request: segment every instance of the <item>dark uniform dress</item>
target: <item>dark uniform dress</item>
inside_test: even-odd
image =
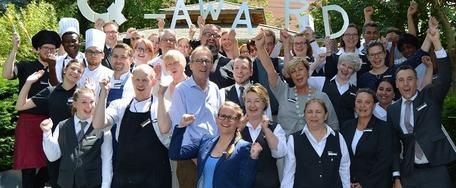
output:
[[[258,158],[257,171],[255,179],[253,188],[276,188],[280,187],[280,182],[278,174],[278,169],[276,163],[276,159],[272,157],[271,149],[269,147],[267,141],[263,132],[261,132],[255,141],[260,144],[263,149],[260,154]],[[241,133],[243,139],[251,143],[254,143],[250,135],[249,128],[245,127]],[[276,127],[277,127],[277,123],[270,122],[268,126],[273,133]]]
[[[337,115],[338,121],[340,125],[344,122],[348,120],[350,120],[354,118],[354,107],[356,95],[358,88],[350,83],[348,90],[341,94],[340,93],[337,86],[336,79],[332,79],[329,82],[327,78],[324,84],[322,91],[327,94],[333,105],[335,111]]]
[[[43,133],[39,126],[41,122],[49,116],[46,108],[38,107],[37,107],[19,112],[19,117],[15,131],[14,160],[13,169],[21,169],[38,168],[46,166],[46,158],[42,146]],[[19,78],[19,90],[21,90],[28,76],[39,70],[43,70],[44,66],[37,60],[29,62],[27,61],[20,62],[16,64],[17,72],[14,79]],[[30,98],[42,90],[49,86],[49,73],[47,70],[40,79],[32,85],[28,94],[28,98]]]
[[[151,105],[148,112],[131,112],[129,109],[133,99],[126,108],[124,116],[123,116],[119,133],[118,144],[112,184],[113,188],[171,188],[171,172],[168,154],[168,150],[161,142],[156,134],[152,124],[154,120],[151,119],[150,114]]]

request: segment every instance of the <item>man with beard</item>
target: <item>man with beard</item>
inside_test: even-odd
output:
[[[47,110],[38,108],[33,108],[28,110],[20,111],[15,133],[15,149],[13,169],[21,170],[22,174],[22,183],[24,188],[43,187],[48,178],[46,167],[46,159],[41,145],[42,138],[42,134],[39,127],[41,121],[48,117]],[[55,54],[56,48],[59,48],[61,43],[60,37],[55,31],[41,30],[32,37],[32,45],[39,55],[37,60],[33,61],[23,61],[16,63],[16,55],[19,47],[20,39],[18,33],[14,32],[12,37],[13,45],[12,50],[4,65],[2,74],[4,78],[11,80],[17,78],[19,79],[19,92],[27,80],[28,76],[39,70],[45,70],[44,75],[36,82],[31,87],[27,97],[32,97],[42,90],[48,87],[50,83],[55,86],[58,82],[55,76]],[[56,178],[55,181],[51,181],[51,185],[56,185]]]
[[[182,82],[175,88],[169,113],[171,120],[173,126],[179,124],[183,114],[192,114],[195,116],[195,120],[191,126],[187,127],[183,140],[183,145],[199,142],[203,135],[207,134],[214,135],[218,133],[218,129],[215,120],[219,108],[224,101],[225,96],[218,86],[209,79],[213,66],[213,52],[207,46],[199,46],[191,54],[189,66],[192,72],[192,76],[188,79]],[[176,170],[180,188],[192,188],[196,187],[196,166],[192,160],[182,160],[177,162],[177,172]],[[211,35],[211,40],[215,34],[216,35],[214,31],[209,31]]]
[[[62,45],[64,49],[67,54],[57,57],[56,62],[56,75],[59,82],[63,82],[63,68],[67,65],[70,60],[76,59],[86,67],[88,66],[86,62],[84,53],[79,52],[80,45],[79,36],[80,38],[79,27],[79,23],[77,19],[73,18],[62,18],[59,22],[60,32],[62,41]]]
[[[90,29],[86,31],[86,48],[85,52],[88,65],[85,69],[84,73],[78,83],[78,88],[84,87],[86,82],[92,82],[97,83],[102,80],[103,79],[107,79],[113,74],[112,70],[106,67],[101,65],[104,55],[103,50],[105,39],[106,34],[100,30],[94,29]],[[97,97],[100,89],[98,83],[95,86],[95,93]]]
[[[219,53],[220,49],[221,28],[219,26],[211,24],[206,24],[201,33],[201,45],[209,48],[212,53],[212,64],[210,71],[209,80],[213,82],[220,88],[226,87],[234,84],[234,81],[232,71],[232,64],[233,64],[232,60],[228,58],[223,56]],[[235,40],[235,32],[230,30],[230,40]]]
[[[134,95],[134,91],[131,79],[130,67],[133,61],[133,52],[131,47],[126,44],[122,43],[118,43],[118,44],[114,46],[112,53],[112,63],[114,71],[113,75],[110,76],[110,84],[111,84],[109,92],[107,99],[107,106],[112,101],[117,99],[124,98],[132,98]]]

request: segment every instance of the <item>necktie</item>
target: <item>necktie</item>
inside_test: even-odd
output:
[[[244,100],[243,99],[244,87],[242,86],[239,87],[240,93],[239,98],[240,106],[244,106]]]
[[[81,141],[84,135],[84,130],[88,123],[89,122],[83,121],[79,121],[80,125],[81,125],[81,129],[78,133],[77,136],[78,142]]]
[[[404,124],[406,128],[408,133],[410,134],[414,133],[413,132],[414,127],[411,125],[410,120],[411,115],[412,111],[411,112],[412,104],[412,100],[409,100],[405,101],[406,108],[405,106],[404,120]],[[415,156],[419,159],[421,159],[423,157],[424,153],[422,149],[419,145],[418,142],[415,141]]]

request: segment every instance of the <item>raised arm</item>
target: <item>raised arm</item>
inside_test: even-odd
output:
[[[20,43],[20,37],[18,33],[14,32],[12,36],[12,39],[13,47],[6,61],[3,65],[2,76],[6,79],[13,79],[14,77],[14,66],[15,68],[14,62],[16,61],[16,57],[17,53]]]
[[[40,123],[40,127],[43,132],[43,138],[42,147],[47,159],[52,162],[58,160],[61,156],[61,151],[58,143],[59,133],[59,127],[61,126],[56,126],[56,127],[53,134],[52,131],[53,123],[50,118],[44,120]]]
[[[181,119],[179,123],[175,128],[173,132],[173,136],[172,136],[168,154],[170,159],[175,160],[191,159],[197,157],[198,152],[199,150],[199,146],[195,144],[191,144],[182,146],[183,138],[187,126],[191,125],[195,120],[195,116],[193,115],[187,114],[183,114]]]
[[[260,33],[254,38],[256,46],[257,46],[257,53],[258,57],[266,71],[267,72],[269,84],[273,87],[277,86],[278,82],[278,74],[274,68],[273,64],[266,50],[265,45],[265,36],[264,31],[260,31]]]
[[[369,7],[365,7],[363,13],[364,11],[364,25],[366,25],[368,23],[373,21],[372,18],[372,16],[374,12],[374,8],[371,6],[367,6]]]
[[[19,94],[16,104],[16,109],[17,111],[21,111],[29,109],[36,107],[36,105],[32,100],[28,98],[28,94],[33,83],[37,82],[43,75],[44,74],[44,70],[39,70],[28,77]]]
[[[232,44],[232,50],[233,58],[236,58],[240,56],[239,46],[238,41],[236,38],[236,33],[234,29],[232,29],[231,31],[230,29],[229,36],[229,40],[231,40]]]
[[[410,4],[409,7],[407,11],[407,21],[408,33],[413,34],[411,35],[417,36],[417,32],[416,27],[414,21],[414,15],[416,12],[418,8],[418,4],[413,0],[409,2],[411,3]]]
[[[105,116],[106,104],[107,97],[109,90],[110,86],[109,85],[109,80],[104,79],[99,83],[100,85],[100,92],[98,100],[96,104],[95,111],[93,118],[92,125],[94,129],[101,129],[106,127],[110,125],[108,121]]]
[[[433,64],[431,60],[430,56],[423,56],[421,60],[422,64],[424,64],[426,67],[426,69],[424,77],[421,84],[418,89],[421,90],[426,86],[432,83],[433,73]]]
[[[171,120],[166,110],[164,96],[167,88],[161,85],[159,86],[158,95],[158,101],[157,118],[160,131],[160,133],[165,134],[169,132],[170,130],[171,124]]]
[[[286,30],[281,30],[280,33],[280,40],[282,41],[284,49],[284,65],[282,71],[282,76],[286,77],[284,78],[288,78],[290,77],[288,74],[288,66],[287,66],[289,62],[293,57],[292,53],[291,55],[292,43],[291,45],[292,40],[290,35],[289,34]]]
[[[158,29],[159,33],[162,33],[164,30],[165,26],[165,22],[163,18],[158,18],[157,21],[158,21],[157,26],[158,24]]]

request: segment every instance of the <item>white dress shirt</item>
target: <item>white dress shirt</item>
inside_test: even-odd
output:
[[[274,129],[273,134],[277,137],[278,141],[277,145],[277,149],[271,149],[271,151],[272,157],[276,158],[280,158],[285,156],[287,151],[286,148],[286,139],[284,130],[281,128],[280,124],[277,124],[276,128]],[[261,122],[256,128],[253,128],[253,125],[249,122],[247,122],[246,127],[247,128],[248,128],[252,142],[255,142],[260,134],[262,130]]]
[[[361,131],[357,129],[355,129],[355,133],[351,144],[352,150],[354,154],[356,153],[356,149],[357,145],[359,142],[359,141],[361,138],[364,132],[365,131]]]
[[[383,107],[382,108],[378,102],[375,105],[373,113],[373,115],[379,119],[385,121],[386,123],[387,119],[387,112]]]
[[[157,97],[153,97],[152,100],[153,100],[151,105],[151,99],[149,99],[142,101],[137,101],[134,97],[133,99],[129,98],[124,98],[112,101],[106,110],[106,118],[109,125],[117,124],[118,125],[116,129],[115,139],[118,140],[120,128],[122,125],[122,120],[126,109],[131,100],[130,111],[135,112],[141,113],[146,112],[150,110],[150,116],[152,120],[152,124],[155,132],[157,136],[164,146],[168,148],[171,138],[172,133],[171,129],[168,134],[161,134],[158,126],[157,117],[158,101]],[[165,108],[168,109],[169,103],[165,103]],[[110,129],[111,125],[107,128]]]
[[[294,183],[296,167],[296,160],[294,150],[294,140],[293,135],[290,135],[287,142],[287,154],[285,157],[285,161],[283,174],[283,178],[281,184],[281,188],[289,188],[293,187]],[[343,137],[342,134],[339,134],[339,138],[341,153],[341,159],[340,163],[339,172],[340,177],[343,188],[350,188],[350,159],[347,146]],[[313,136],[308,129],[306,124],[301,133],[302,134],[306,134],[307,137],[312,146],[319,156],[322,155],[326,145],[326,141],[329,134],[335,135],[335,132],[327,125],[325,125],[327,131],[325,135],[319,142]],[[298,159],[301,160],[306,160],[304,159]]]
[[[113,155],[112,146],[112,136],[109,130],[108,131],[104,131],[103,142],[101,146],[102,171],[102,188],[107,188],[111,187],[112,173],[113,173],[112,164],[112,153]],[[57,126],[53,133],[51,133],[51,130],[43,133],[43,149],[46,156],[48,160],[52,162],[57,160],[61,157],[61,153],[60,146],[58,142],[59,134],[59,126]],[[79,119],[76,115],[74,115],[75,135],[81,130],[81,126],[79,121],[84,121],[88,122],[87,126],[84,128],[84,132],[86,132],[91,124],[92,118],[84,120]]]

